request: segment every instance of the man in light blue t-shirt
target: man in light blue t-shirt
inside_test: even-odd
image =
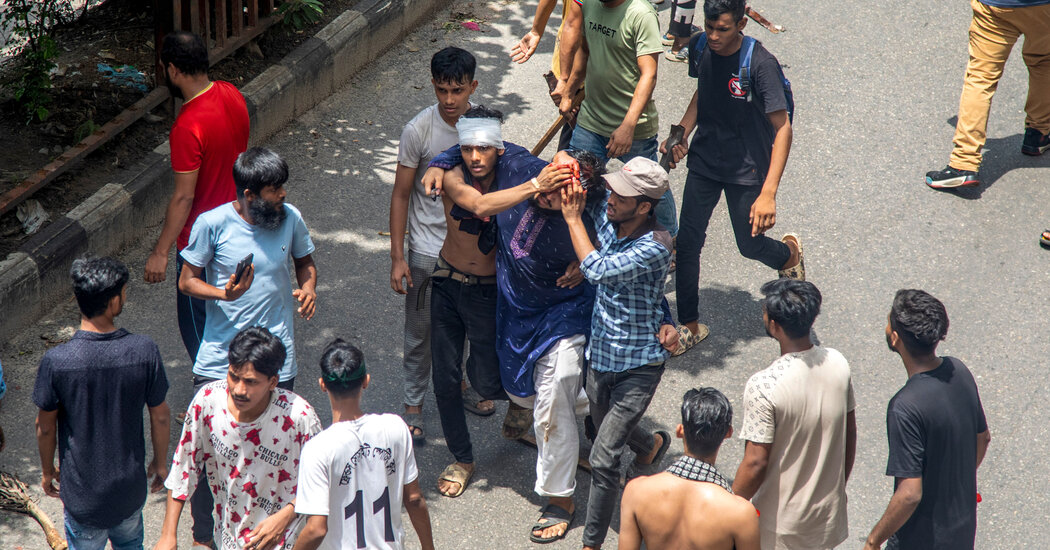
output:
[[[214,379],[224,379],[228,368],[227,345],[239,330],[251,326],[262,326],[281,339],[287,348],[287,359],[279,374],[280,382],[291,382],[296,374],[293,310],[306,319],[312,318],[315,308],[317,272],[311,256],[314,246],[299,211],[285,202],[286,190],[282,187],[288,176],[287,164],[274,152],[261,148],[252,148],[239,156],[233,170],[239,199],[203,213],[194,224],[188,246],[180,253],[190,269],[180,277],[179,285],[183,292],[208,301],[204,338],[193,369],[194,375]],[[233,276],[239,262],[253,253],[252,263],[235,284]],[[287,265],[290,259],[294,261],[299,289],[293,290]],[[201,276],[204,272],[218,287],[207,283]]]
[[[185,265],[178,282],[180,292],[206,301],[204,336],[193,369],[194,393],[208,383],[226,378],[228,367],[228,344],[241,329],[260,325],[282,340],[287,350],[286,360],[279,373],[279,387],[292,391],[297,369],[295,356],[293,311],[308,321],[315,313],[317,271],[311,255],[315,248],[299,211],[285,202],[286,190],[282,187],[288,178],[288,164],[275,153],[265,148],[252,148],[239,155],[232,170],[238,199],[201,214],[193,225],[188,245],[180,252]],[[211,540],[213,529],[211,493],[203,489],[190,497],[194,540],[204,542]],[[234,277],[238,264],[250,254],[254,255],[250,264],[235,282]],[[299,288],[293,290],[288,265],[292,260]]]

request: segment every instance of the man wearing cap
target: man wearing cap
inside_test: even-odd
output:
[[[669,349],[677,346],[678,335],[663,304],[663,284],[668,273],[671,256],[671,235],[655,220],[654,209],[668,188],[668,174],[654,161],[640,157],[628,161],[620,171],[603,176],[609,190],[607,202],[587,205],[583,188],[576,184],[562,188],[562,210],[583,275],[597,287],[587,355],[590,362],[586,384],[590,411],[598,431],[590,455],[592,478],[583,543],[585,549],[599,549],[605,538],[619,494],[619,460],[628,441],[644,433],[633,429],[638,425],[654,394],[663,372]],[[657,457],[666,450],[670,439],[646,435],[648,442],[631,442],[633,446],[656,449]],[[597,225],[598,249],[594,246],[582,218],[586,208]]]
[[[449,194],[444,194],[444,209],[448,228],[435,270],[432,275],[431,320],[432,375],[436,401],[446,443],[456,460],[442,472],[438,482],[439,492],[452,498],[461,495],[474,471],[474,458],[462,403],[460,366],[463,358],[464,338],[470,341],[470,352],[466,364],[466,371],[472,385],[484,399],[507,399],[500,376],[496,340],[496,306],[497,302],[495,252],[497,236],[493,215],[531,197],[538,191],[553,191],[566,176],[556,180],[552,177],[554,170],[547,170],[517,186],[496,194],[497,171],[505,150],[500,131],[502,113],[477,105],[464,113],[456,125],[463,162],[459,171],[465,184],[479,195],[472,211],[457,205]],[[508,418],[529,415],[522,407],[510,404]],[[428,194],[432,185],[424,178]]]

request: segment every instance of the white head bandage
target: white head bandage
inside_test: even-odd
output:
[[[461,117],[456,125],[460,145],[479,146],[490,146],[502,150],[504,147],[501,135],[501,130],[500,123],[497,119],[491,118],[467,118]]]

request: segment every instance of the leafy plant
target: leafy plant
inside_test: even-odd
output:
[[[302,30],[306,27],[319,21],[323,13],[324,6],[322,0],[286,0],[281,3],[277,10],[278,17],[281,17],[282,26],[298,31]]]
[[[50,72],[56,65],[54,59],[58,54],[58,48],[49,30],[58,24],[69,20],[73,13],[71,0],[7,0],[5,9],[0,12],[0,27],[10,29],[9,40],[23,43],[12,52],[20,62],[17,75],[8,85],[14,98],[25,111],[27,124],[35,120],[44,121],[50,114],[46,106],[51,100],[49,93],[51,86]]]
[[[98,130],[102,128],[95,123],[93,119],[88,119],[77,127],[74,132],[74,140],[78,143]]]

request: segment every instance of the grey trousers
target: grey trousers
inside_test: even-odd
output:
[[[408,261],[413,283],[407,290],[405,305],[404,336],[404,383],[405,405],[410,406],[418,406],[422,404],[431,379],[430,307],[431,295],[429,278],[434,269],[438,258],[416,253],[408,250]]]

